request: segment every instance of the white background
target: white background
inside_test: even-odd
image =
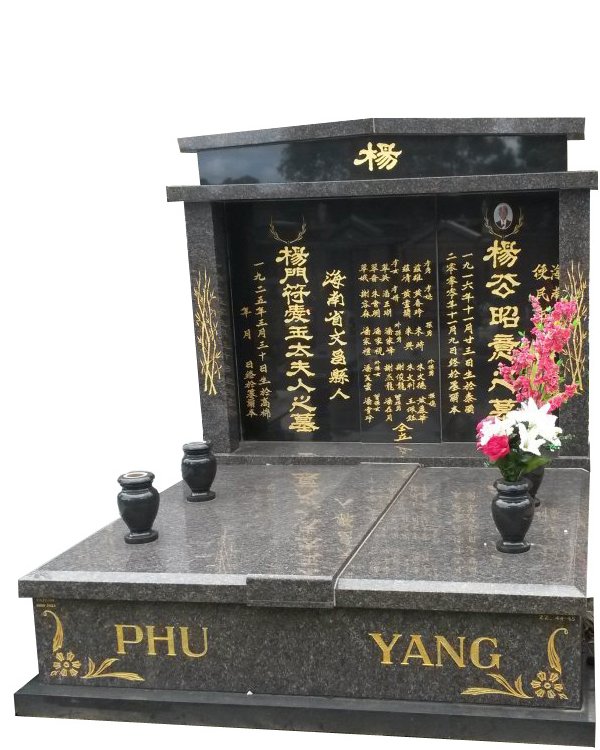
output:
[[[182,204],[166,204],[164,185],[198,183],[195,157],[179,153],[175,137],[365,117],[586,116],[586,141],[569,144],[570,169],[597,169],[600,164],[600,111],[597,94],[597,24],[591,17],[593,3],[455,2],[230,2],[52,2],[7,3],[0,19],[1,90],[1,250],[2,418],[0,549],[2,553],[2,645],[1,692],[2,737],[29,743],[98,748],[131,741],[149,750],[180,742],[202,745],[231,742],[248,748],[303,747],[397,747],[398,739],[274,733],[245,730],[13,719],[12,693],[37,672],[31,602],[17,599],[17,578],[116,518],[117,475],[135,468],[154,470],[159,490],[180,480],[181,443],[200,437],[201,429]],[[592,248],[600,230],[597,195],[592,195]],[[449,747],[440,741],[407,740],[411,747]],[[591,570],[599,558],[592,543]],[[599,526],[594,506],[592,537]],[[592,414],[598,399],[591,391]]]

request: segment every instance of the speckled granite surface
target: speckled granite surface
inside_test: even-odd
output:
[[[266,200],[320,198],[339,198],[361,196],[389,196],[523,191],[558,190],[587,190],[598,189],[597,172],[574,171],[530,174],[449,176],[441,177],[421,177],[375,180],[326,181],[309,183],[267,183],[249,184],[173,186],[167,187],[167,201],[202,202],[246,200]]]
[[[588,472],[578,469],[548,469],[539,493],[541,501],[527,538],[532,544],[531,550],[522,556],[499,553],[494,546],[498,533],[491,518],[490,503],[494,493],[492,482],[498,477],[495,470],[428,468],[420,471],[413,477],[387,515],[339,577],[335,603],[340,606],[419,608],[491,611],[581,613],[585,610]]]
[[[431,466],[454,466],[484,468],[484,460],[482,454],[476,451],[475,442],[463,443],[406,443],[402,445],[395,443],[324,442],[262,441],[242,441],[237,449],[232,453],[219,453],[218,458],[220,464],[308,464],[319,465],[326,464],[351,465],[363,462],[386,463],[415,462],[424,467]],[[560,468],[581,468],[589,470],[589,455],[558,455],[553,461],[553,466]],[[579,400],[583,402],[583,409],[587,405],[587,401]]]
[[[495,550],[496,531],[489,513],[496,471],[488,469],[454,468],[419,468],[412,464],[365,463],[352,466],[221,466],[214,485],[218,499],[206,504],[187,504],[182,482],[163,493],[155,527],[161,532],[158,542],[133,548],[123,542],[124,523],[117,521],[20,580],[21,596],[241,603],[266,606],[361,607],[582,614],[585,606],[588,472],[577,469],[550,469],[540,491],[542,501],[529,534],[532,550],[520,556],[503,555]]]
[[[259,602],[296,605],[333,606],[333,579],[417,467],[413,464],[393,465],[369,464],[349,467],[221,466],[213,485],[218,497],[209,503],[188,503],[185,498],[187,488],[182,482],[162,493],[160,511],[154,526],[159,532],[159,540],[151,544],[134,546],[123,543],[124,525],[120,519],[20,580],[20,595],[86,598],[119,598],[186,601]]]
[[[311,124],[181,138],[177,141],[182,152],[193,152],[204,149],[304,140],[382,133],[395,133],[405,135],[543,135],[563,135],[569,139],[584,139],[584,118],[366,118],[357,120]]]

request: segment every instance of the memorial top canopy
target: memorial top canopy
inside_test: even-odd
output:
[[[308,140],[316,140],[335,137],[388,134],[395,133],[402,135],[429,136],[455,135],[488,136],[560,136],[569,140],[582,140],[584,136],[585,118],[366,118],[354,120],[312,124],[179,138],[178,142],[181,152],[195,152],[208,149]]]

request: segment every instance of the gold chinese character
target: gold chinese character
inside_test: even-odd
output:
[[[395,143],[376,143],[377,148],[373,148],[372,142],[368,142],[367,147],[363,149],[359,150],[358,156],[364,158],[356,158],[353,163],[357,166],[367,163],[369,171],[373,171],[373,163],[380,170],[384,168],[389,171],[395,167],[398,161],[398,157],[402,154],[402,150],[394,151]]]
[[[488,254],[484,256],[483,260],[492,260],[494,269],[499,265],[502,266],[512,267],[515,263],[517,259],[517,255],[521,252],[521,248],[517,248],[515,240],[511,242],[504,240],[495,240],[493,245],[487,249]]]
[[[497,307],[489,306],[490,318],[490,325],[501,325],[505,328],[514,328],[518,327],[520,319],[517,306],[511,306]]]
[[[301,372],[310,377],[312,377],[316,374],[310,370],[310,364],[308,361],[300,360],[295,360],[290,363],[290,370],[286,371],[286,375],[292,377],[297,375]]]
[[[339,396],[345,400],[349,399],[351,397],[349,395],[345,393],[338,387],[338,388],[332,396],[330,396],[329,400],[333,400],[335,398]]]
[[[325,322],[329,322],[333,327],[337,327],[339,328],[343,327],[343,315],[341,311],[336,310],[329,313],[325,318]]]
[[[307,274],[307,268],[304,266],[300,266],[296,267],[286,267],[284,277],[278,282],[285,285],[290,278],[299,278],[306,284],[308,283]]]
[[[286,341],[287,340],[294,339],[299,339],[307,341],[311,340],[313,337],[309,332],[308,326],[302,326],[290,325],[288,329],[288,335],[284,337]]]
[[[337,349],[333,350],[332,349],[330,363],[336,365],[347,365],[346,357],[343,349]]]
[[[505,298],[516,291],[516,287],[522,285],[518,282],[516,274],[510,273],[504,274],[493,274],[490,281],[486,283],[486,288],[491,288],[491,293],[504,299]]]
[[[534,279],[539,280],[551,280],[551,275],[548,268],[546,264],[537,264],[533,270],[533,275]]]
[[[490,412],[490,416],[496,416],[500,417],[504,415],[510,411],[515,407],[515,402],[510,399],[491,399],[488,403],[492,406],[492,410]]]
[[[293,392],[298,390],[302,387],[308,394],[314,391],[316,387],[312,387],[304,383],[302,379],[298,377],[297,384],[293,386],[291,385],[287,386],[287,391]]]
[[[488,361],[492,361],[497,360],[502,357],[508,361],[511,361],[511,355],[514,348],[518,346],[519,341],[513,338],[513,335],[499,333],[494,335],[493,340],[486,345],[493,350]]]
[[[286,266],[290,265],[295,266],[302,266],[306,264],[309,254],[304,246],[291,246],[293,247],[285,246],[279,250],[278,256],[276,258],[276,262],[284,262]]]
[[[285,353],[286,358],[301,357],[313,357],[314,355],[307,346],[300,342],[296,342],[289,345],[288,351]]]
[[[287,305],[296,304],[303,305],[306,297],[310,296],[310,291],[306,289],[306,286],[302,284],[297,284],[293,285],[287,284],[282,291],[282,297],[286,298]]]
[[[412,436],[408,435],[406,431],[410,431],[414,429],[404,423],[400,423],[400,424],[392,428],[397,434],[396,439],[395,437],[394,442],[400,442],[410,440],[412,440]]]
[[[346,278],[340,270],[334,270],[330,271],[325,271],[325,278],[322,284],[322,287],[329,285],[335,290],[339,290],[340,288],[345,286],[343,282]]]
[[[348,372],[346,368],[333,368],[329,378],[329,382],[333,384],[344,384],[349,382]]]

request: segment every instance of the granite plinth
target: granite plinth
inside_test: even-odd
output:
[[[477,451],[474,442],[462,443],[449,442],[439,443],[411,443],[402,445],[397,443],[322,442],[299,443],[291,441],[242,441],[237,449],[232,453],[218,453],[219,464],[272,464],[353,465],[366,462],[383,463],[397,463],[414,462],[423,467],[441,467],[446,466],[481,468],[485,465],[481,453]],[[559,455],[552,461],[555,468],[580,468],[589,470],[589,455]]]
[[[181,152],[194,152],[205,149],[224,148],[249,145],[329,138],[358,135],[389,134],[430,136],[443,135],[561,135],[568,139],[584,139],[585,118],[366,118],[357,120],[310,124],[277,128],[180,138],[178,142]]]
[[[48,686],[35,678],[15,694],[15,713],[21,716],[234,727],[369,734],[489,741],[520,742],[549,745],[595,746],[595,712],[593,668],[587,667],[584,698],[581,709],[548,708],[543,711],[521,707],[462,705],[447,703],[262,695],[246,695],[185,690],[150,690],[93,686]]]

